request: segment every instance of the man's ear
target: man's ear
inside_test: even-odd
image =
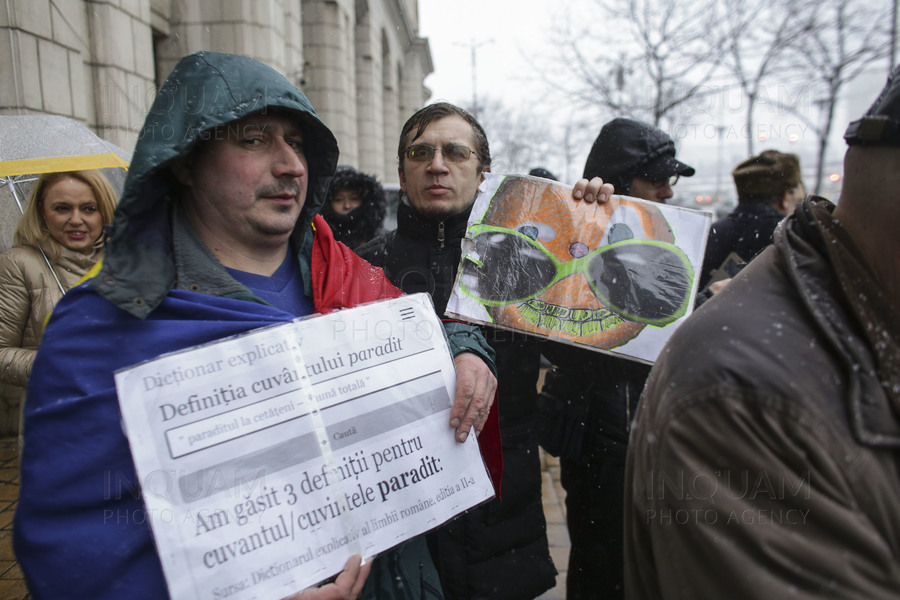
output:
[[[776,211],[785,216],[789,214],[790,210],[790,205],[792,197],[793,197],[791,189],[787,189],[782,195],[776,204]]]
[[[408,193],[406,180],[404,172],[402,166],[398,166],[398,175],[400,184],[401,192]]]
[[[185,186],[190,186],[191,182],[189,166],[189,162],[187,157],[178,157],[172,161],[171,166],[172,173],[174,174],[179,183]]]

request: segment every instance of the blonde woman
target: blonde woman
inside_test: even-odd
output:
[[[33,189],[14,235],[14,247],[0,255],[0,382],[21,388],[26,386],[47,316],[66,290],[75,285],[99,259],[103,251],[105,226],[111,223],[117,200],[116,194],[109,182],[98,170],[42,174]],[[15,396],[24,398],[23,389],[7,388],[6,402],[15,402]]]

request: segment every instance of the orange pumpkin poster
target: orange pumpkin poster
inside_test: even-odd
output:
[[[481,185],[468,224],[457,281],[446,314],[463,320],[514,330],[599,351],[613,352],[643,362],[654,362],[667,338],[691,312],[711,218],[709,213],[614,195],[606,205],[572,201],[571,187],[536,177],[488,174]]]

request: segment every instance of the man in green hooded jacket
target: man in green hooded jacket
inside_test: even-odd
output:
[[[337,142],[303,95],[281,75],[257,61],[238,56],[203,52],[183,58],[160,90],[141,132],[100,273],[61,300],[50,320],[34,366],[33,384],[28,392],[20,497],[15,523],[15,550],[34,598],[162,598],[169,597],[121,419],[113,376],[116,370],[168,353],[303,316],[399,295],[382,273],[336,242],[318,212],[338,159]],[[492,352],[475,328],[462,324],[446,325],[457,372],[457,391],[449,422],[459,442],[485,425],[495,393]],[[334,583],[301,594],[313,598],[356,598],[369,572],[356,556]]]

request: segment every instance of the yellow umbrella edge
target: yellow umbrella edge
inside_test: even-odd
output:
[[[4,161],[0,161],[0,177],[68,171],[86,170],[117,167],[128,170],[128,163],[114,153],[62,157],[52,157]]]

